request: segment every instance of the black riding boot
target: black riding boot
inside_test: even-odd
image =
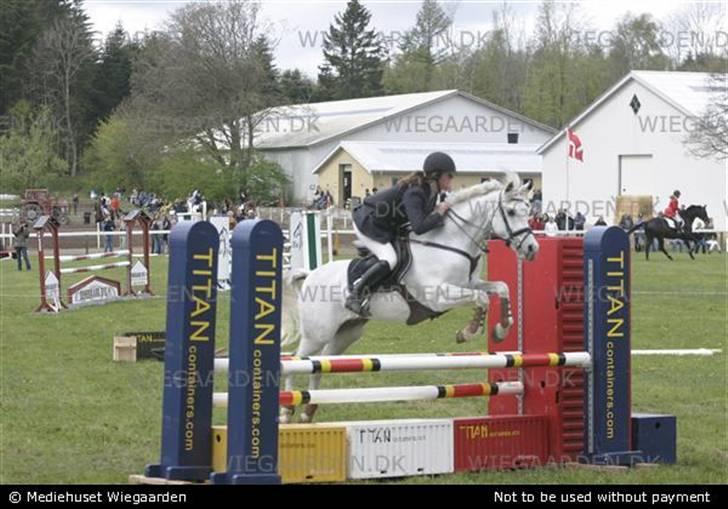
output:
[[[369,317],[369,299],[370,289],[383,280],[389,275],[390,271],[389,265],[385,260],[381,260],[372,266],[358,279],[354,283],[345,303],[345,307],[351,311],[363,317]]]

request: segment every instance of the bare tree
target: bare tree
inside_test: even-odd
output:
[[[265,118],[265,111],[275,105],[279,98],[275,88],[276,71],[272,62],[272,54],[265,36],[265,28],[259,20],[259,3],[245,0],[233,0],[228,2],[189,4],[175,11],[164,33],[159,34],[146,45],[134,70],[132,81],[134,93],[150,114],[166,118],[177,139],[191,139],[219,163],[234,170],[244,170],[249,165],[256,126]]]
[[[74,105],[74,86],[79,75],[86,65],[93,61],[94,53],[84,15],[80,11],[71,10],[69,15],[58,18],[41,37],[34,51],[34,61],[42,80],[41,86],[45,96],[60,111],[63,121],[63,136],[70,176],[75,176],[78,169],[80,131]]]
[[[704,113],[697,121],[694,128],[686,138],[685,143],[688,149],[697,158],[709,158],[719,160],[724,160],[728,158],[728,73],[713,73],[708,79],[708,86],[713,92],[712,100]]]
[[[718,55],[721,46],[725,44],[726,24],[726,3],[694,2],[685,5],[666,18],[664,30],[661,35],[660,40],[665,52],[669,55],[675,67],[679,66],[688,56],[696,57],[707,54]]]

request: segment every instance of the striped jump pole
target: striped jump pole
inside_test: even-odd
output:
[[[591,356],[586,352],[568,352],[563,353],[529,354],[480,354],[457,356],[437,356],[391,357],[365,356],[357,358],[341,359],[335,356],[306,359],[281,360],[281,375],[328,373],[352,373],[398,371],[439,370],[507,368],[552,367],[574,367],[587,368],[591,366]],[[227,358],[215,359],[215,371],[226,371],[228,366]]]
[[[82,267],[66,268],[61,268],[60,271],[61,274],[69,274],[89,272],[104,270],[115,268],[123,267],[127,267],[131,265],[131,264],[128,260],[126,261],[106,264],[92,265]]]
[[[129,256],[129,250],[120,250],[116,251],[101,253],[96,253],[80,255],[62,255],[58,257],[61,262],[67,262],[89,260],[107,258],[114,257]],[[53,259],[53,257],[44,257],[47,259]]]
[[[523,394],[523,384],[519,382],[500,382],[496,383],[414,386],[334,389],[326,389],[307,391],[281,391],[279,397],[279,404],[285,406],[292,406],[306,404],[337,404],[412,401],[430,400],[450,398],[495,396],[501,394],[507,394],[516,395]],[[215,393],[213,398],[214,406],[221,407],[227,406],[228,398],[228,393]]]

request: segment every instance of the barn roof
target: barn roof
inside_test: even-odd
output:
[[[305,147],[346,135],[361,130],[374,124],[407,112],[451,97],[460,96],[550,133],[556,131],[552,128],[485,100],[457,90],[444,90],[431,92],[393,95],[305,104],[281,106],[272,109],[261,123],[260,133],[256,138],[256,148],[263,150]]]
[[[484,173],[508,171],[541,174],[541,156],[536,153],[539,144],[471,143],[440,143],[434,144],[430,142],[363,142],[343,141],[322,160],[312,172],[317,173],[340,150],[344,150],[369,172],[401,173],[421,170],[425,157],[433,151],[442,151],[448,153],[455,162],[458,173]]]
[[[593,111],[605,102],[614,94],[629,82],[634,80],[677,109],[687,116],[701,116],[713,99],[713,94],[718,91],[709,84],[710,73],[637,70],[632,71],[601,95],[576,117],[567,123],[567,127],[573,129]],[[539,148],[537,153],[543,153],[567,132],[565,127]]]

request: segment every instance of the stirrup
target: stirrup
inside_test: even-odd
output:
[[[367,297],[365,298],[355,297],[351,295],[345,300],[345,308],[354,313],[362,317],[366,318],[371,316],[369,308],[369,298]]]

